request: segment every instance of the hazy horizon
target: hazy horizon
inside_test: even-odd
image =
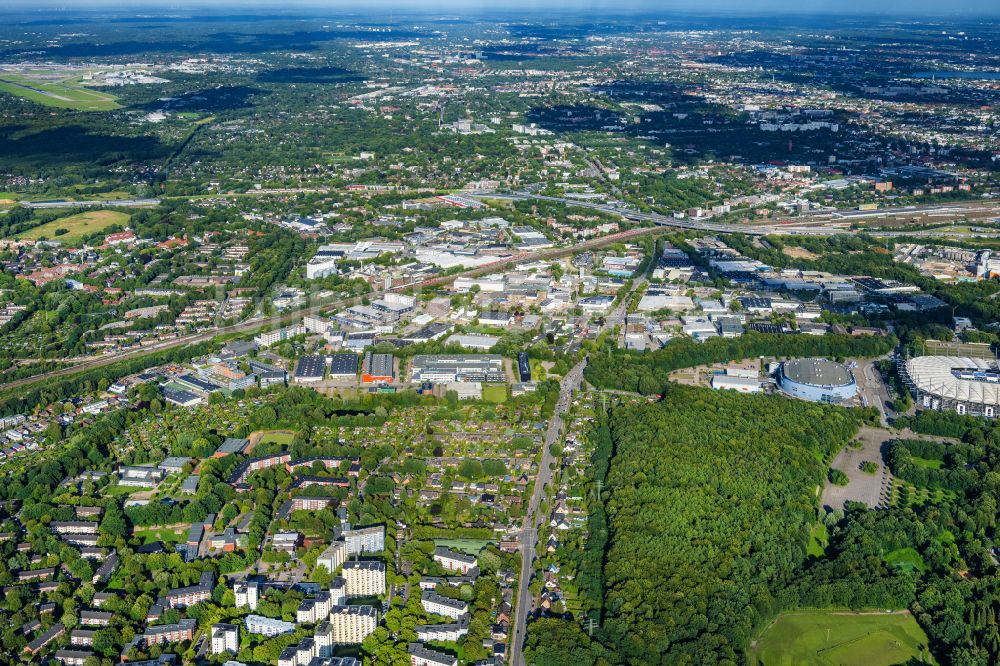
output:
[[[358,14],[389,10],[394,12],[471,14],[506,14],[518,12],[535,15],[583,12],[590,14],[597,12],[607,15],[653,15],[680,12],[695,14],[726,14],[736,16],[748,16],[777,14],[802,15],[908,17],[1000,17],[1000,3],[993,0],[957,0],[948,4],[944,11],[941,3],[930,0],[884,0],[876,5],[864,0],[761,0],[752,4],[735,0],[620,0],[549,0],[543,8],[531,0],[510,0],[501,7],[486,0],[370,0],[362,8],[352,2],[341,1],[325,2],[306,0],[277,3],[272,0],[215,0],[209,4],[192,1],[127,0],[0,0],[0,10],[33,13],[37,11],[143,11],[153,8],[163,11],[210,12],[217,10],[276,11],[343,11]]]

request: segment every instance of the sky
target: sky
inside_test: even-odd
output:
[[[37,9],[41,7],[73,9],[148,9],[152,7],[166,10],[216,7],[249,9],[254,7],[292,9],[297,7],[343,9],[363,12],[367,8],[392,8],[460,13],[464,10],[482,13],[500,8],[507,12],[521,10],[537,13],[540,9],[611,13],[667,13],[674,11],[752,15],[775,13],[818,14],[832,15],[871,14],[895,16],[902,18],[931,15],[942,16],[956,15],[994,17],[1000,16],[1000,0],[671,0],[501,0],[363,0],[290,0],[286,2],[275,0],[139,0],[0,0],[0,9]]]

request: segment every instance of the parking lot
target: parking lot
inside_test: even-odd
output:
[[[891,475],[884,463],[884,454],[890,441],[899,436],[889,431],[877,428],[863,427],[857,438],[862,444],[861,448],[845,447],[835,458],[831,467],[842,471],[849,477],[849,483],[845,486],[838,486],[827,481],[822,497],[822,506],[832,509],[842,509],[847,501],[861,502],[873,509],[888,503],[891,480]],[[879,464],[879,469],[874,475],[863,472],[860,467],[864,461],[871,461]]]

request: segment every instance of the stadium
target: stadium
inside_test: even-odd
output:
[[[1000,409],[1000,370],[994,360],[954,356],[922,356],[906,360],[904,380],[917,400],[918,406],[941,411],[954,409],[957,413],[993,418]]]
[[[782,363],[777,374],[777,383],[781,391],[793,397],[816,402],[841,403],[849,401],[857,395],[857,386],[853,375],[844,365],[824,359],[814,358],[790,360]]]

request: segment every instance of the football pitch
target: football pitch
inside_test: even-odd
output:
[[[759,666],[793,666],[804,664],[827,666],[889,666],[915,659],[934,663],[927,650],[928,638],[913,617],[907,612],[890,613],[875,611],[856,613],[848,611],[818,610],[793,612],[779,616],[749,651],[750,663]]]

